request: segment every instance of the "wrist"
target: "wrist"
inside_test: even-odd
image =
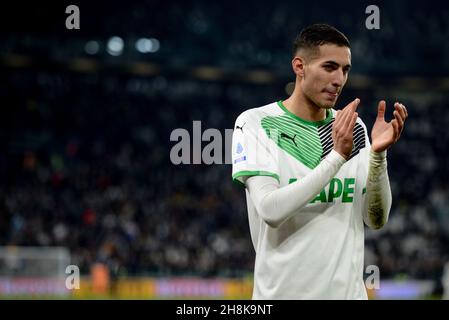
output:
[[[371,148],[370,153],[370,157],[374,160],[382,161],[386,159],[387,155],[387,150],[384,150],[379,152],[375,151]]]
[[[326,159],[333,164],[340,165],[340,166],[347,162],[347,158],[334,149],[332,149],[330,153],[327,155]]]
[[[386,167],[387,163],[387,152],[386,150],[379,152],[377,152],[372,149],[371,148],[370,155],[370,159],[369,164],[371,168],[373,168]]]

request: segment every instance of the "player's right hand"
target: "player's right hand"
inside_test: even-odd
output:
[[[332,148],[341,155],[347,160],[348,160],[352,150],[353,144],[353,130],[358,116],[358,112],[355,112],[361,100],[357,98],[347,105],[343,110],[337,111],[335,120],[333,124],[332,136],[334,147]]]

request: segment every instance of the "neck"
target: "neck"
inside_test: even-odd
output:
[[[291,96],[287,99],[283,101],[284,106],[291,112],[300,118],[309,121],[315,122],[324,120],[326,117],[326,108],[321,108],[314,103],[309,99],[306,98],[296,87]]]

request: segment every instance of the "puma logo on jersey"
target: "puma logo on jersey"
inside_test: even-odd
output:
[[[243,128],[246,123],[246,122],[241,126],[236,125],[236,129],[235,127],[236,130],[239,129],[242,131],[243,134]]]
[[[294,143],[296,147],[298,147],[295,141],[296,135],[296,134],[292,137],[284,133],[281,133],[280,137],[283,138],[289,139],[290,140]]]

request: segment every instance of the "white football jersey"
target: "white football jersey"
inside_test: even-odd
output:
[[[271,227],[261,219],[247,191],[246,195],[251,236],[256,253],[253,299],[368,299],[363,280],[364,252],[364,227],[362,211],[368,170],[370,145],[365,124],[358,117],[354,130],[354,146],[350,157],[327,186],[307,205],[277,228]],[[232,149],[233,180],[244,187],[247,177],[258,175],[270,176],[279,181],[281,187],[302,179],[319,164],[333,150],[332,129],[336,111],[329,109],[325,120],[317,122],[305,121],[287,110],[280,101],[258,108],[250,109],[244,112],[237,118],[233,134]]]

